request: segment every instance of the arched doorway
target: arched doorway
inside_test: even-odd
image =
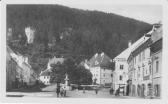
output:
[[[137,95],[140,96],[141,96],[141,86],[139,84],[137,87]]]
[[[142,85],[141,89],[142,87],[141,96],[144,97],[145,97],[145,84],[142,84]]]
[[[159,84],[155,84],[154,87],[154,94],[156,97],[160,97],[160,85]]]
[[[152,96],[152,84],[150,82],[148,85],[148,89],[147,92],[148,90],[147,96]]]
[[[132,81],[131,80],[127,80],[126,93],[127,96],[131,95],[131,87]]]
[[[136,94],[136,86],[134,84],[132,87],[132,95],[135,96]]]

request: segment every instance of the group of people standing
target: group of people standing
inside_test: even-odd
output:
[[[60,84],[57,84],[56,89],[57,97],[62,96],[60,97],[65,97],[66,95],[66,90],[65,86],[60,86]]]

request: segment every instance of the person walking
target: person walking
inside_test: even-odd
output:
[[[66,97],[66,87],[64,85],[64,97]]]
[[[60,87],[58,82],[56,88],[57,97],[59,97],[60,91]]]
[[[85,87],[83,87],[83,93],[85,93]]]
[[[60,89],[61,98],[62,97],[64,96],[64,90],[63,85]]]
[[[112,95],[114,91],[113,88],[110,88],[110,94]]]
[[[95,91],[95,93],[98,94],[98,88],[96,86]]]
[[[120,95],[120,91],[119,87],[116,91],[115,96],[119,96]]]

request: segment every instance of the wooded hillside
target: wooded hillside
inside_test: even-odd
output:
[[[80,60],[84,58],[89,58],[97,52],[105,52],[109,57],[113,58],[117,55],[122,51],[128,47],[128,40],[133,42],[139,38],[145,33],[149,31],[152,27],[151,25],[146,23],[125,17],[117,15],[110,13],[106,13],[98,11],[88,11],[76,9],[58,5],[7,5],[7,28],[13,28],[13,39],[18,39],[19,35],[22,36],[21,40],[26,40],[24,29],[25,27],[30,26],[34,28],[36,32],[35,33],[35,38],[34,43],[30,46],[25,47],[26,41],[22,41],[22,44],[14,49],[16,49],[23,54],[28,54],[32,57],[31,60],[34,64],[40,64],[40,59],[45,58],[54,54],[65,54],[74,56],[84,56],[81,58],[76,58]],[[49,43],[52,44],[52,47],[48,47]],[[42,69],[38,66],[41,66],[36,65],[37,69]],[[47,54],[46,53],[50,54],[47,56],[43,56]],[[64,38],[60,39],[61,35]]]

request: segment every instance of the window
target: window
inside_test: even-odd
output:
[[[122,75],[121,76],[120,74],[119,79],[122,80]]]
[[[150,75],[152,71],[151,66],[150,64],[149,69],[149,70]]]
[[[138,69],[138,79],[140,76],[140,66]]]
[[[160,95],[160,85],[156,84],[158,85],[155,85],[155,89],[154,87],[155,91],[155,96],[159,97]]]
[[[98,65],[99,64],[97,60],[95,61],[95,65]]]
[[[102,75],[105,77],[105,74]]]
[[[145,51],[143,51],[142,56],[142,60],[145,60]]]
[[[159,61],[156,61],[156,73],[158,73],[159,69]]]
[[[124,69],[124,65],[120,65],[120,69]]]
[[[141,52],[139,55],[139,62],[141,62]]]
[[[136,63],[136,55],[134,59],[135,65]]]

